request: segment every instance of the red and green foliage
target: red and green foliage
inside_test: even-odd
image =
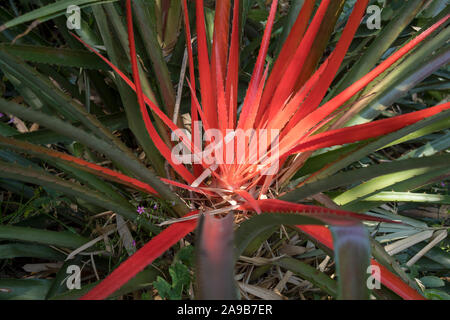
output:
[[[333,96],[328,94],[342,68],[370,0],[360,0],[356,2],[342,32],[330,53],[317,52],[320,33],[333,6],[330,0],[316,1],[305,1],[275,61],[271,65],[267,59],[278,6],[278,0],[272,1],[253,71],[242,102],[239,106],[241,29],[239,20],[242,4],[240,0],[216,2],[213,35],[210,44],[207,33],[203,1],[190,1],[195,9],[195,28],[190,24],[188,1],[182,0],[182,5],[189,71],[188,82],[191,104],[189,125],[200,120],[205,130],[216,129],[225,137],[230,130],[277,130],[277,153],[273,152],[275,141],[269,141],[262,153],[266,156],[255,160],[255,135],[244,141],[246,152],[238,162],[211,164],[204,160],[194,164],[176,163],[171,155],[174,143],[167,138],[172,135],[184,144],[185,148],[195,154],[199,152],[193,132],[186,134],[180,120],[172,118],[173,112],[163,108],[145,91],[142,75],[143,71],[136,47],[134,16],[138,16],[139,4],[126,0],[127,36],[132,79],[118,66],[99,53],[86,39],[73,34],[76,39],[103,60],[127,86],[136,93],[139,109],[134,110],[142,120],[146,130],[145,139],[151,140],[155,148],[170,166],[165,177],[156,178],[153,172],[141,173],[146,167],[112,157],[120,169],[110,169],[71,155],[11,138],[0,136],[0,145],[47,159],[61,161],[66,165],[168,201],[177,201],[173,208],[178,217],[85,295],[81,299],[106,299],[189,233],[197,232],[197,254],[199,298],[235,298],[233,282],[233,257],[245,248],[239,241],[247,244],[266,229],[283,224],[294,226],[327,252],[334,252],[338,275],[339,291],[338,297],[344,299],[369,299],[369,293],[366,286],[368,264],[381,267],[381,283],[404,299],[423,299],[422,295],[392,271],[371,257],[369,236],[361,221],[396,222],[351,210],[297,203],[305,198],[291,199],[297,190],[308,187],[308,181],[321,173],[326,167],[311,173],[306,180],[289,184],[316,150],[383,137],[449,110],[450,102],[406,114],[349,126],[338,120],[347,116],[354,104],[371,98],[360,94],[400,62],[446,26],[450,15],[446,14],[394,52],[364,75]],[[37,110],[21,111],[2,99],[0,110],[46,126],[47,120],[35,118]],[[210,139],[202,148],[209,146],[218,152],[237,154],[238,144],[226,140]],[[230,226],[231,216],[246,220],[235,232]],[[187,195],[195,198],[189,210],[181,199]],[[275,161],[279,169],[272,175],[263,174]],[[192,29],[196,31],[197,49],[192,47]],[[170,195],[171,190],[178,190],[178,196]],[[103,140],[114,139],[106,134]],[[238,243],[235,247],[228,245],[234,241]],[[0,59],[8,59],[6,52]],[[201,274],[208,274],[208,282]],[[211,285],[222,290],[211,290]],[[199,217],[204,220],[198,227]]]

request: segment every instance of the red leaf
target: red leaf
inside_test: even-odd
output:
[[[195,72],[193,54],[192,50],[191,35],[187,4],[185,0],[183,0],[182,5],[184,15],[184,19],[186,38],[186,43],[188,55],[189,68],[190,76],[191,98],[191,123],[196,123],[198,120],[198,114],[197,109],[195,103],[196,98],[195,79]],[[200,165],[194,163],[193,167],[194,175],[199,176],[202,170]],[[191,143],[194,143],[194,135],[192,135]]]
[[[222,134],[226,134],[226,131],[228,123],[228,106],[226,103],[225,91],[223,77],[222,69],[219,63],[219,59],[216,60],[215,72],[216,78],[215,76],[216,84],[216,96],[217,100],[216,102],[217,106],[218,118],[218,127],[222,132]],[[220,51],[218,46],[213,48],[214,51]],[[219,55],[219,53],[216,54]]]
[[[130,54],[132,70],[138,101],[145,125],[150,137],[166,160],[169,162],[176,172],[180,174],[185,180],[190,183],[195,180],[194,176],[182,165],[176,164],[172,161],[172,155],[171,151],[158,134],[152,123],[146,107],[144,96],[142,89],[137,60],[133,27],[131,0],[127,0],[126,4],[127,10],[128,37],[129,41]]]
[[[300,132],[306,132],[317,125],[334,111],[341,106],[363,88],[391,66],[393,64],[409,52],[432,33],[447,21],[450,16],[450,13],[428,29],[412,40],[393,54],[373,70],[335,97],[313,112],[308,115],[296,124],[289,134],[291,134],[298,137]]]
[[[253,103],[256,97],[258,89],[262,80],[265,60],[269,44],[269,42],[276,12],[278,0],[273,0],[271,8],[264,33],[261,44],[257,59],[251,79],[247,90],[238,124],[238,128],[245,128],[248,115],[252,113],[252,109],[256,108],[260,105]]]
[[[359,0],[356,4],[347,23],[336,47],[327,61],[326,67],[319,79],[318,85],[313,88],[299,110],[290,121],[286,128],[287,131],[294,126],[297,122],[316,108],[322,100],[333,80],[341,64],[359,26],[363,15],[367,6],[368,0]]]
[[[225,86],[224,77],[226,74],[227,58],[228,52],[229,18],[231,5],[230,1],[216,1],[215,11],[214,28],[212,49],[211,56],[211,66],[212,74],[217,76],[218,79],[213,78],[216,90],[222,90]],[[223,120],[219,113],[219,119]]]
[[[291,203],[279,200],[268,199],[266,200],[257,200],[260,207],[263,212],[297,212],[303,214],[307,213],[313,217],[316,216],[319,220],[324,220],[328,223],[337,225],[345,223],[345,221],[351,221],[355,219],[360,220],[368,220],[392,223],[396,222],[389,220],[376,218],[371,216],[340,210],[334,210],[326,208]],[[372,259],[370,264],[380,266],[381,274],[381,283],[403,298],[409,300],[424,300],[424,297],[419,294],[416,290],[410,287],[398,277]],[[332,235],[329,229],[323,226],[309,225],[306,226],[298,225],[297,228],[331,250],[333,250],[333,241]],[[245,204],[240,207],[241,210],[252,210],[252,205]]]
[[[268,120],[277,112],[287,99],[292,94],[298,77],[301,73],[305,62],[313,44],[330,2],[330,0],[323,0],[320,5],[305,35],[299,45],[296,49],[295,53],[290,62],[288,62],[282,77],[276,85],[277,86],[267,112]]]
[[[151,123],[151,121],[146,123],[146,119],[150,120],[146,108],[140,110],[143,112],[144,122],[148,131],[150,136],[157,146],[163,156],[172,164],[171,157],[171,153],[166,144],[162,140]],[[129,85],[132,90],[136,91],[136,87],[134,83],[122,72],[113,64],[111,62],[96,51],[79,37],[72,33],[71,33],[77,40],[87,47],[90,51],[94,53],[99,57],[106,63]],[[155,113],[172,131],[176,131],[178,128],[148,97],[144,95],[143,98],[145,102]],[[194,178],[190,172],[184,167],[180,165],[173,164],[175,170],[182,176],[185,181],[190,182],[194,180]],[[183,141],[187,143],[190,142],[184,135],[182,135]],[[186,145],[190,148],[193,148],[190,144]]]
[[[193,187],[189,185],[183,184],[176,181],[171,180],[163,178],[161,178],[161,181],[165,182],[165,183],[173,185],[177,187],[181,188],[206,195],[214,196],[215,194],[207,190],[205,190],[202,188],[197,187]]]
[[[226,101],[229,106],[229,121],[228,128],[235,128],[235,124],[237,117],[237,102],[238,82],[239,60],[239,0],[234,0],[233,18],[233,22],[231,38],[231,43],[227,71],[226,84],[225,89],[226,97]]]
[[[194,93],[191,97],[191,114],[192,122],[197,121],[198,117],[193,101],[196,92],[195,87],[195,72],[193,54],[192,49],[191,38],[191,34],[189,20],[187,5],[186,0],[183,0],[183,6],[184,20],[186,36],[186,43],[188,55],[189,68],[190,74],[190,82]]]
[[[344,103],[393,64],[409,52],[422,41],[434,32],[438,28],[446,22],[450,16],[450,14],[440,20],[428,29],[412,40],[389,57],[373,70],[345,90],[337,96],[326,103],[302,119],[289,130],[280,145],[280,150],[292,149],[298,143],[298,137],[302,136],[313,128],[317,130],[323,126],[326,122],[330,120],[329,116]],[[297,141],[296,144],[292,141]],[[280,154],[285,153],[280,151]]]
[[[314,8],[315,0],[306,0],[303,5],[299,14],[276,60],[270,75],[268,79],[261,104],[264,111],[273,96],[274,92],[285,72],[292,58],[296,51],[296,49],[300,44],[307,29],[308,23]],[[263,117],[263,112],[258,115]]]
[[[363,124],[328,131],[314,135],[305,139],[297,146],[288,153],[289,154],[329,147],[331,146],[345,144],[376,137],[390,133],[412,124],[450,108],[450,103],[445,103],[440,105],[411,113],[394,117],[388,119],[384,119]]]
[[[130,257],[118,267],[99,284],[80,299],[83,300],[101,300],[106,298],[119,289],[137,274],[185,236],[194,230],[197,223],[197,219],[193,219],[173,224],[156,236]],[[199,211],[193,211],[186,215],[185,217],[191,216],[197,214]]]
[[[239,210],[254,210],[252,206],[258,205],[262,212],[272,212],[289,213],[294,212],[314,217],[327,223],[337,225],[345,225],[349,223],[353,223],[354,220],[367,221],[374,221],[392,223],[397,223],[397,222],[390,220],[342,210],[335,210],[317,206],[298,204],[275,199],[265,199],[263,200],[254,200],[254,204],[246,203],[240,206]]]
[[[0,136],[0,141],[12,146],[16,145],[24,149],[27,149],[33,152],[46,154],[50,157],[58,158],[76,165],[79,168],[111,181],[112,181],[152,194],[158,194],[150,185],[116,171],[86,161],[82,159],[71,156],[67,154],[50,149],[42,147],[23,141],[15,140]]]
[[[215,91],[213,85],[213,75],[211,72],[211,67],[209,61],[207,42],[205,27],[205,22],[203,1],[196,1],[196,18],[197,32],[198,54],[198,60],[199,76],[201,92],[201,102],[206,117],[209,123],[213,128],[217,128],[217,113],[215,103]]]

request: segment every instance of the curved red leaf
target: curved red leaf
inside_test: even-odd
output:
[[[118,267],[99,284],[81,298],[81,300],[100,300],[105,299],[120,288],[137,274],[185,236],[194,230],[197,223],[197,219],[193,219],[173,224],[156,236],[130,257]],[[198,213],[197,209],[184,217],[188,217]]]

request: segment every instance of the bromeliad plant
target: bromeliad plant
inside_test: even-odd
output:
[[[0,146],[39,157],[64,170],[71,172],[81,181],[99,190],[87,192],[80,186],[38,170],[25,170],[19,165],[0,161],[0,177],[40,184],[95,203],[133,221],[136,216],[126,199],[108,184],[94,176],[135,189],[167,201],[177,217],[162,223],[170,226],[161,231],[147,220],[142,227],[158,234],[88,293],[82,299],[106,299],[180,240],[197,228],[197,257],[196,276],[199,298],[230,299],[237,297],[234,282],[234,264],[248,245],[281,224],[294,226],[329,253],[334,249],[339,284],[338,297],[345,299],[367,299],[369,293],[366,284],[368,263],[381,268],[381,283],[405,299],[422,299],[402,273],[396,274],[381,261],[371,260],[369,236],[361,221],[394,222],[382,218],[341,209],[321,192],[359,180],[358,173],[349,172],[326,178],[343,167],[339,155],[328,164],[299,180],[297,174],[316,150],[363,141],[348,151],[346,161],[353,162],[361,152],[372,152],[418,129],[434,123],[441,117],[448,119],[450,102],[391,118],[346,126],[348,120],[373,101],[377,91],[361,95],[362,90],[378,85],[376,79],[389,79],[389,68],[407,63],[408,54],[446,40],[449,14],[445,14],[371,70],[346,79],[349,83],[329,90],[344,61],[367,8],[368,0],[357,1],[333,50],[323,61],[323,29],[332,12],[338,12],[337,4],[346,2],[323,0],[315,11],[316,0],[305,1],[273,65],[265,63],[279,1],[272,1],[256,62],[241,105],[239,103],[240,1],[217,1],[211,43],[207,34],[203,1],[194,1],[197,50],[197,61],[195,61],[187,0],[182,0],[191,103],[190,118],[184,122],[179,119],[177,103],[170,107],[171,88],[160,84],[166,111],[157,104],[136,51],[133,12],[141,29],[147,17],[140,1],[126,0],[128,50],[132,80],[117,65],[126,58],[120,55],[107,35],[109,28],[105,14],[114,15],[114,5],[94,6],[93,10],[111,60],[106,59],[89,43],[91,39],[85,35],[73,37],[103,60],[103,68],[114,70],[115,81],[123,100],[135,99],[128,88],[136,92],[139,110],[126,109],[132,131],[141,133],[138,137],[154,167],[149,169],[114,135],[95,117],[60,91],[46,92],[42,96],[50,109],[26,108],[11,101],[0,99],[0,111],[41,125],[91,148],[108,157],[117,169],[110,169],[68,154],[10,137],[0,136]],[[7,77],[36,92],[52,85],[47,79],[20,61],[5,48],[0,51],[0,66]],[[430,160],[425,158],[394,164],[380,172],[387,174],[406,168],[410,170],[428,167],[443,168],[450,159],[445,155]],[[297,203],[312,196],[326,207]],[[434,68],[448,61],[448,50],[437,54],[441,59]],[[124,29],[115,21],[113,27],[124,42]],[[158,166],[157,150],[170,167]],[[131,123],[137,118],[143,121],[144,127]],[[375,168],[366,179],[380,175]],[[154,70],[160,80],[166,71]],[[140,33],[145,47],[147,39],[144,31]],[[245,220],[235,232],[232,225]],[[52,111],[61,114],[65,120],[51,115]],[[40,78],[41,82],[31,81],[30,76]],[[422,44],[430,38],[436,41]]]

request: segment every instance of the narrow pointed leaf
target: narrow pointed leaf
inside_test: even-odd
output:
[[[10,259],[27,257],[44,259],[61,261],[65,259],[65,255],[60,252],[48,247],[49,246],[34,244],[10,243],[6,244],[0,245],[0,259]],[[89,241],[87,238],[85,242]]]
[[[404,299],[409,300],[424,300],[424,297],[415,290],[408,285],[400,278],[391,272],[386,268],[382,265],[372,259],[370,264],[377,267],[380,269],[381,277],[381,283]],[[330,230],[324,227],[320,226],[297,226],[300,230],[319,243],[327,248],[332,250],[333,248],[332,236]]]
[[[148,114],[141,83],[138,66],[134,36],[132,15],[131,0],[127,0],[127,12],[128,34],[131,63],[133,72],[134,84],[138,98],[138,101],[143,119],[150,137],[164,157],[172,166],[187,182],[191,183],[195,179],[192,175],[184,166],[175,164],[172,159],[172,155],[167,145],[162,140],[154,127]]]
[[[0,33],[6,29],[28,22],[35,20],[42,22],[66,13],[67,9],[70,5],[75,5],[80,6],[91,5],[96,3],[116,1],[116,0],[62,0],[55,2],[39,8],[15,18],[0,26]]]
[[[96,205],[105,209],[113,211],[132,221],[137,218],[137,212],[131,211],[128,206],[124,207],[123,205],[110,201],[109,198],[94,190],[89,189],[85,186],[81,186],[75,183],[67,181],[53,175],[49,174],[42,170],[26,168],[16,164],[13,164],[0,161],[0,177],[5,178],[41,185],[50,189],[63,192],[64,193]],[[160,229],[148,222],[144,222],[143,227],[152,232],[158,232]]]
[[[93,163],[88,162],[82,159],[71,156],[64,153],[41,147],[25,142],[19,141],[9,138],[0,137],[0,146],[6,146],[12,149],[30,154],[34,154],[47,159],[60,159],[67,162],[69,165],[73,165],[84,170],[95,174],[110,180],[124,184],[133,188],[137,188],[151,194],[157,194],[155,190],[150,186],[138,180],[111,169],[102,167]]]
[[[83,245],[89,241],[89,239],[83,237],[73,233],[66,231],[56,231],[44,230],[35,228],[23,227],[8,225],[0,225],[0,239],[15,240],[28,242],[32,242],[41,244],[57,246],[66,248],[75,249]]]
[[[315,286],[321,289],[333,297],[338,297],[338,289],[337,282],[330,278],[327,274],[320,272],[315,268],[308,264],[296,259],[289,257],[285,257],[278,260],[274,261],[273,265],[274,264],[281,267],[291,271],[301,277],[301,278],[310,282]]]
[[[196,250],[197,250],[196,257],[196,279],[198,291],[197,299],[220,300],[236,300],[236,289],[234,283],[233,252],[233,214],[229,213],[225,218],[217,219],[210,215],[202,215],[198,227],[198,232]]]
[[[96,57],[92,56],[89,52],[82,50],[39,46],[23,45],[0,43],[0,50],[4,51],[10,54],[18,57],[26,61],[37,63],[42,63],[61,66],[101,70],[108,70],[109,68],[105,63]]]
[[[405,55],[440,27],[446,23],[450,17],[450,14],[449,14],[401,48],[384,61],[372,71],[356,82],[334,98],[323,105],[297,123],[290,133],[298,136],[299,132],[305,132],[316,125],[341,106],[369,83],[386,70],[393,64]]]
[[[397,161],[375,165],[368,167],[340,173],[335,175],[331,178],[325,178],[306,184],[299,188],[288,192],[279,199],[286,201],[298,201],[312,195],[339,187],[362,181],[367,180],[386,174],[406,171],[423,168],[434,169],[443,168],[450,163],[450,155],[441,155],[437,156],[427,157]]]
[[[446,110],[450,110],[450,103],[445,103],[440,105],[422,110],[403,115],[359,125],[332,130],[309,137],[289,152],[290,153],[313,150],[328,147],[335,145],[345,144],[368,139],[391,133],[409,125],[411,125],[423,119],[434,115]]]
[[[149,170],[140,162],[134,158],[130,158],[125,154],[104,141],[97,138],[57,118],[53,117],[47,115],[6,100],[0,98],[0,111],[6,112],[17,116],[22,119],[36,122],[62,135],[67,136],[88,146],[106,155],[111,159],[115,161],[132,172],[144,182],[150,185],[162,196],[169,201],[174,201],[177,205],[173,208],[182,214],[186,209],[185,205],[180,203],[178,199],[169,188],[165,185]]]
[[[137,274],[185,236],[196,228],[197,220],[187,220],[170,226],[152,239],[117,268],[95,287],[81,298],[81,300],[100,300],[105,299],[119,289]],[[193,211],[188,215],[193,215],[199,212],[197,211]]]
[[[388,25],[384,26],[379,34],[375,38],[369,47],[364,53],[362,57],[352,66],[351,70],[344,75],[343,80],[333,91],[335,93],[339,93],[370,71],[376,64],[385,52],[397,38],[403,30],[414,18],[423,6],[426,0],[416,0],[404,3],[403,7],[398,10],[398,15],[390,21]]]
[[[368,232],[361,222],[344,226],[330,226],[333,237],[334,248],[336,265],[338,276],[339,292],[338,299],[347,300],[368,300],[369,294],[367,284],[368,273],[367,272],[370,262],[370,245]]]

